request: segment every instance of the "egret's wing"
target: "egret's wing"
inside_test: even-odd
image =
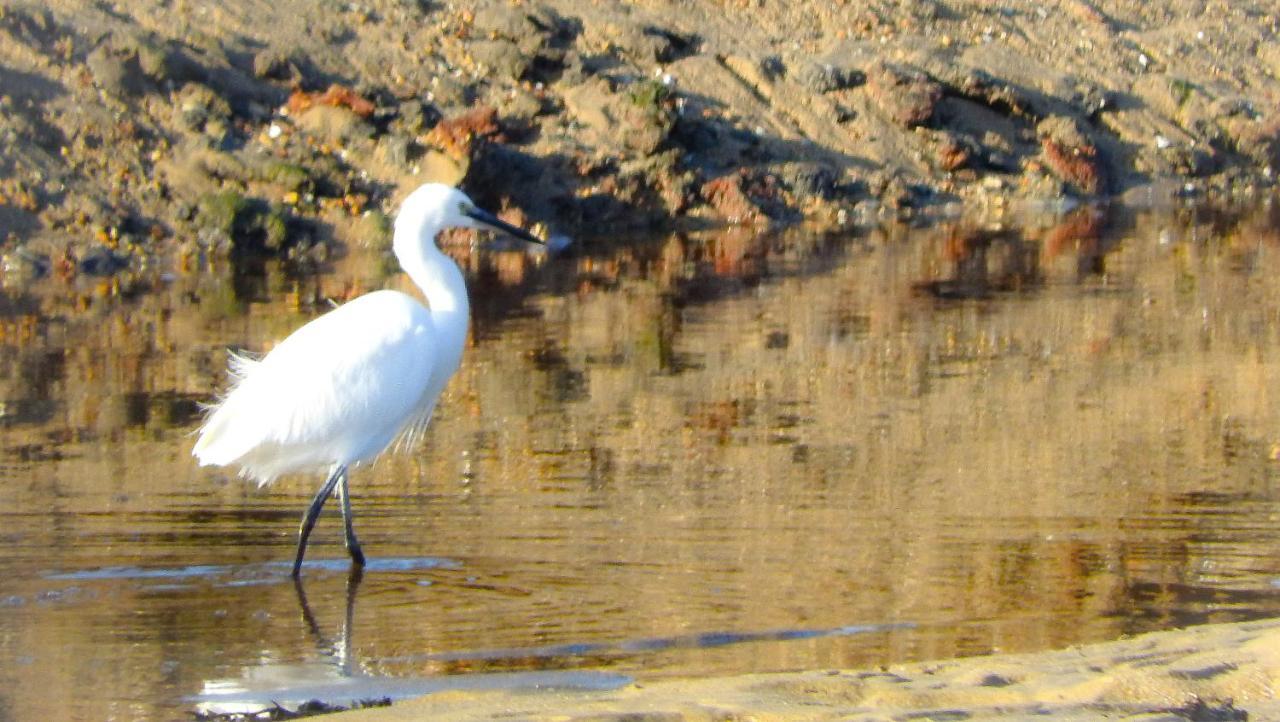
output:
[[[233,356],[231,367],[237,383],[206,421],[194,451],[202,464],[241,464],[243,472],[264,483],[279,474],[295,469],[358,461],[376,455],[408,425],[415,423],[431,378],[434,336],[428,311],[411,298],[391,291],[366,295],[304,325],[259,361]]]

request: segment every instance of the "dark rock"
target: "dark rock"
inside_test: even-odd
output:
[[[662,43],[657,53],[656,60],[661,63],[670,63],[698,52],[698,48],[702,41],[698,35],[682,33],[665,28],[650,26],[645,28],[643,32],[647,36],[659,39]]]
[[[99,246],[88,250],[77,260],[77,267],[80,273],[96,276],[110,276],[128,267],[127,259],[104,247]]]
[[[1091,83],[1080,81],[1075,84],[1067,98],[1068,102],[1086,117],[1093,117],[1105,111],[1111,110],[1116,105],[1109,92]]]
[[[1006,116],[1035,117],[1039,114],[1032,109],[1031,100],[1026,92],[980,69],[974,68],[968,71],[955,87],[959,94],[996,112]]]
[[[784,167],[782,171],[783,179],[789,187],[794,195],[801,199],[810,199],[829,200],[837,196],[837,172],[827,166],[814,163],[793,163]]]
[[[704,153],[713,151],[720,146],[721,136],[715,124],[696,117],[680,116],[676,122],[671,135],[672,141],[690,153]]]
[[[781,58],[776,55],[769,55],[760,59],[759,64],[759,68],[762,76],[770,80],[775,80],[786,74],[787,70],[786,66]]]
[[[795,80],[806,88],[814,92],[823,93],[855,86],[865,81],[865,75],[859,70],[839,67],[829,63],[812,62],[801,65],[795,72]]]
[[[291,82],[301,80],[301,73],[287,53],[275,48],[267,48],[258,52],[253,59],[253,72],[256,77],[267,79]]]
[[[412,135],[417,135],[428,130],[441,120],[441,116],[434,106],[424,103],[421,99],[413,98],[399,103],[392,124],[393,129]]]
[[[503,128],[510,141],[517,141],[528,137],[536,131],[538,117],[544,110],[543,101],[534,93],[518,85],[510,88],[493,87],[484,102],[503,109],[502,121]]]
[[[868,192],[879,200],[886,207],[896,212],[899,217],[905,217],[910,210],[922,206],[932,194],[931,188],[895,173],[877,172],[868,177]]]

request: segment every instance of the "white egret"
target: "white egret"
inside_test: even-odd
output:
[[[394,225],[393,250],[405,272],[426,296],[429,308],[408,294],[386,289],[366,294],[315,319],[293,332],[259,361],[233,354],[229,363],[233,384],[224,398],[211,409],[192,451],[201,465],[238,466],[240,475],[266,485],[287,472],[328,470],[328,476],[303,515],[292,574],[298,576],[312,528],[324,504],[336,488],[342,508],[346,547],[356,567],[365,561],[353,529],[347,476],[350,467],[375,459],[395,441],[410,442],[425,429],[442,390],[459,365],[469,322],[469,302],[462,272],[436,245],[436,235],[446,227],[491,228],[539,244],[542,240],[477,208],[463,192],[434,182],[417,188],[403,203]]]

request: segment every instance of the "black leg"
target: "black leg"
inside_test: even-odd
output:
[[[300,526],[298,543],[292,575],[295,579],[299,576],[309,536],[313,528],[317,518],[325,503],[340,480],[345,477],[346,469],[342,466],[336,466],[313,498],[304,516]]]
[[[362,580],[364,566],[353,564],[349,572],[346,587],[346,600],[344,621],[336,653],[341,662],[343,676],[349,676],[358,671],[352,655],[352,638],[354,627],[354,611],[358,588]]]
[[[345,544],[355,567],[363,567],[365,563],[365,558],[354,532],[348,485],[348,475],[344,466],[337,489],[340,501],[345,530]]]

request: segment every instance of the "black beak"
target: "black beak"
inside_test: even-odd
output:
[[[505,233],[519,239],[536,244],[545,245],[545,241],[533,235],[527,231],[504,221],[489,212],[476,208],[469,208],[464,214],[485,226]]]

